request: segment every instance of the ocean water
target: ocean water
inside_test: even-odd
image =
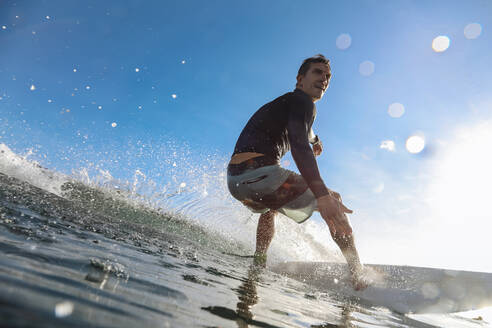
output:
[[[14,153],[6,145],[1,145],[0,176],[0,327],[326,327],[486,327],[490,324],[478,314],[436,314],[422,315],[400,314],[381,307],[374,307],[331,290],[311,286],[308,281],[297,281],[270,271],[268,266],[282,258],[273,256],[266,268],[254,267],[250,257],[252,246],[237,236],[249,234],[247,221],[243,227],[236,225],[238,231],[235,235],[203,222],[189,217],[190,210],[198,201],[189,195],[170,211],[138,200],[135,194],[120,188],[90,184],[74,177],[48,170]]]

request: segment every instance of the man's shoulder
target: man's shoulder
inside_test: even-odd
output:
[[[281,102],[292,102],[298,105],[301,104],[307,106],[312,107],[314,104],[309,96],[304,93],[303,92],[296,89],[296,90],[289,92],[286,93],[280,96],[271,102],[283,101]]]
[[[289,112],[293,109],[294,111],[298,112],[312,111],[314,107],[314,104],[309,96],[298,90],[288,92],[278,97],[267,103],[260,108],[257,113],[267,111],[273,110],[277,111],[278,110]]]
[[[279,108],[279,106],[286,106],[289,102],[293,101],[294,93],[295,92],[288,92],[284,94],[283,94],[264,104],[260,109],[260,112],[262,109],[266,109]]]
[[[312,111],[315,107],[315,105],[312,100],[308,95],[301,91],[297,89],[296,90],[285,94],[281,97],[285,97],[285,102],[289,104],[293,108],[297,111]]]

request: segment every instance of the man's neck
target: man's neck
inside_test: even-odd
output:
[[[311,100],[314,104],[317,100],[314,99],[304,91],[301,89],[297,87],[296,87],[294,91],[294,92],[298,92],[304,95],[310,99],[311,99]]]

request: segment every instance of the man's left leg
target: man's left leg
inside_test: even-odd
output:
[[[256,249],[254,257],[255,259],[255,264],[264,265],[266,264],[266,253],[273,238],[275,230],[274,226],[274,222],[277,211],[273,210],[269,210],[267,213],[261,214],[258,222],[256,238]]]
[[[342,253],[346,260],[353,280],[352,283],[354,285],[354,289],[358,290],[363,289],[367,287],[367,282],[360,278],[363,272],[363,267],[360,260],[355,244],[353,234],[342,236],[332,235],[333,239],[339,247]]]
[[[369,284],[362,278],[363,272],[363,267],[360,261],[359,254],[355,245],[354,236],[352,233],[344,235],[338,234],[333,232],[330,227],[330,232],[331,236],[340,249],[347,262],[352,278],[352,284],[355,290],[360,290],[366,288]],[[341,220],[348,220],[346,217]],[[346,214],[339,214],[342,215]]]
[[[353,233],[351,232],[348,234],[343,235],[338,233],[333,233],[333,232],[328,221],[325,219],[326,222],[330,228],[330,233],[333,239],[339,247],[342,253],[345,258],[349,268],[352,278],[352,282],[354,289],[359,290],[366,288],[369,284],[362,278],[363,270],[363,266],[360,261],[359,255],[355,243]],[[339,213],[340,217],[337,220],[341,222],[345,222],[349,225],[348,217],[343,213]],[[343,201],[339,193],[330,190],[332,196],[341,202]]]

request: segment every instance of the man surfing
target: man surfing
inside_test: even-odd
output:
[[[363,268],[355,245],[351,227],[346,213],[353,213],[342,202],[340,195],[326,187],[320,175],[315,157],[321,154],[323,149],[320,139],[312,130],[312,125],[316,116],[316,108],[314,103],[321,99],[329,85],[331,74],[330,61],[321,55],[305,59],[298,71],[296,89],[277,98],[261,107],[250,119],[239,136],[227,170],[228,188],[233,197],[240,201],[252,211],[261,214],[258,222],[256,240],[255,263],[264,265],[266,261],[266,254],[274,234],[274,219],[278,211],[299,223],[306,221],[316,209],[328,225],[332,238],[340,248],[348,264],[354,288],[358,290],[365,288],[367,284],[362,277]],[[290,150],[301,175],[283,168],[279,164],[281,158]]]

